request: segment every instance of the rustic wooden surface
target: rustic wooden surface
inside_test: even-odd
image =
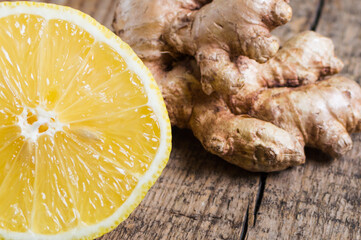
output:
[[[259,185],[259,179],[258,174],[249,173],[231,165],[204,151],[199,142],[193,138],[191,132],[174,129],[173,149],[169,163],[160,178],[150,191],[137,209],[132,213],[130,217],[114,231],[104,236],[101,240],[116,239],[240,239],[243,231],[243,225],[247,211],[254,208],[257,190]]]
[[[271,33],[279,37],[281,44],[287,40],[292,37],[296,34],[303,31],[312,29],[313,31],[317,22],[317,17],[320,0],[291,0],[290,5],[292,6],[293,12],[292,20],[285,25],[277,28]]]
[[[296,167],[284,172],[269,174],[266,180],[262,201],[257,216],[255,225],[248,230],[247,239],[361,239],[361,134],[355,134],[353,138],[354,142],[353,150],[340,159],[333,160],[314,150],[307,152],[307,162],[306,166]],[[322,4],[318,24],[313,26],[317,32],[332,38],[336,47],[336,53],[346,64],[342,74],[348,75],[352,78],[361,83],[361,19],[360,15],[361,9],[360,2],[355,0],[325,0]]]
[[[361,134],[353,135],[354,149],[341,159],[332,159],[316,150],[307,150],[307,163],[303,166],[296,167],[279,173],[265,174],[250,173],[231,165],[204,151],[199,142],[193,137],[191,132],[186,130],[173,129],[173,149],[169,163],[159,179],[136,210],[116,229],[100,238],[102,240],[129,239],[259,239],[361,239]],[[275,32],[282,42],[297,32],[312,29],[332,38],[336,46],[336,52],[346,65],[342,72],[361,83],[361,4],[356,0],[291,0],[294,13],[293,21]],[[110,29],[116,0],[53,0],[45,1],[70,6],[81,10],[91,15]]]

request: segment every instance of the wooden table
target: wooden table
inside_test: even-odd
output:
[[[332,159],[318,151],[307,149],[307,163],[303,166],[295,167],[279,173],[263,174],[250,173],[227,163],[221,159],[206,152],[190,131],[173,128],[173,149],[170,160],[162,175],[136,210],[116,229],[100,238],[101,240],[120,239],[152,239],[305,239],[361,239],[361,134],[353,134],[354,146],[353,150],[340,159]],[[312,29],[332,38],[336,47],[336,54],[346,63],[343,73],[361,83],[361,3],[356,0],[291,0],[294,16],[291,23],[275,32],[282,41],[297,32]],[[53,0],[48,2],[72,6],[89,14],[111,29],[115,0]]]

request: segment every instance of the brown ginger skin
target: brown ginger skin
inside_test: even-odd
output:
[[[211,52],[216,49],[221,49],[236,56],[243,55],[247,56],[260,62],[264,62],[274,55],[277,51],[279,47],[277,39],[273,37],[269,32],[276,27],[285,24],[291,19],[292,14],[292,10],[285,0],[275,0],[271,1],[255,0],[228,0],[226,4],[223,0],[214,0],[200,9],[191,9],[187,12],[181,11],[175,16],[164,32],[164,37],[169,45],[170,45],[178,52],[194,56],[207,52]]]
[[[357,83],[346,78],[337,76],[312,84],[299,87],[294,89],[290,88],[280,88],[268,89],[260,93],[257,99],[252,106],[252,110],[248,113],[253,117],[270,122],[280,127],[295,136],[301,144],[320,149],[326,153],[336,157],[344,154],[352,148],[352,140],[349,134],[361,130],[361,89]]]
[[[190,121],[190,127],[194,134],[208,151],[221,157],[229,162],[239,166],[250,171],[263,171],[268,172],[283,169],[292,166],[302,164],[305,160],[303,147],[297,139],[286,131],[268,122],[253,118],[248,115],[234,115],[222,99],[216,96],[203,96],[200,94],[194,106],[192,115]]]
[[[361,131],[361,88],[354,81],[341,77],[326,77],[339,72],[342,68],[342,62],[334,56],[332,41],[312,31],[301,33],[288,41],[279,50],[278,41],[269,33],[272,29],[289,21],[292,12],[286,0],[231,0],[231,4],[225,4],[220,0],[172,0],[119,0],[113,25],[116,32],[123,40],[129,43],[152,72],[160,87],[173,125],[184,128],[190,128],[207,150],[234,164],[251,171],[275,171],[305,163],[304,146],[316,147],[333,156],[338,156],[348,151],[353,146],[349,133]]]
[[[225,99],[229,99],[230,105],[236,113],[241,113],[247,111],[250,105],[250,101],[257,95],[259,90],[267,87],[270,88],[284,86],[294,87],[316,82],[321,77],[337,73],[342,69],[343,65],[341,61],[335,57],[332,41],[329,39],[311,31],[307,31],[297,35],[289,40],[284,44],[283,48],[278,51],[275,56],[265,63],[261,64],[244,56],[239,56],[234,62],[230,60],[229,55],[223,52],[212,52],[215,54],[199,61],[202,76],[201,81],[204,92],[209,94],[214,91],[223,95]],[[205,79],[211,79],[209,82]]]
[[[207,150],[234,164],[251,171],[262,171],[266,172],[279,170],[304,163],[305,159],[303,148],[307,146],[318,148],[334,157],[344,154],[352,148],[352,142],[349,133],[361,131],[361,89],[357,83],[346,78],[334,76],[326,80],[296,88],[277,88],[265,89],[254,103],[248,115],[237,115],[231,112],[229,108],[223,100],[217,96],[197,95],[190,122],[190,127],[195,135]]]
[[[187,128],[189,125],[189,120],[193,110],[193,95],[195,90],[200,88],[199,83],[194,74],[192,65],[195,65],[194,61],[191,61],[187,60],[180,62],[170,71],[164,71],[165,66],[158,62],[152,61],[146,61],[144,62],[147,66],[152,71],[153,75],[157,82],[162,92],[162,95],[165,101],[172,126],[177,126],[181,128]]]

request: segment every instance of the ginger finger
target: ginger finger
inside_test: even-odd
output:
[[[188,59],[177,63],[170,71],[166,71],[166,66],[162,65],[161,63],[152,61],[148,62],[145,62],[146,66],[150,69],[154,77],[157,81],[159,85],[161,92],[166,104],[171,123],[173,125],[181,128],[185,128],[189,126],[189,120],[192,112],[193,106],[193,91],[196,89],[200,89],[200,85],[198,81],[193,74],[192,66],[192,61]]]
[[[334,74],[339,72],[343,66],[342,62],[334,55],[334,47],[331,40],[317,33],[311,31],[307,31],[297,35],[286,42],[282,49],[279,50],[275,56],[266,63],[260,64],[253,60],[243,56],[238,57],[237,62],[232,62],[227,52],[221,49],[215,48],[201,48],[197,53],[196,58],[200,67],[202,77],[201,79],[203,91],[208,95],[215,91],[225,95],[242,95],[243,97],[265,87],[296,86],[313,83],[323,76]]]
[[[229,0],[226,4],[221,0],[214,0],[210,3],[197,10],[190,13],[179,12],[164,32],[164,37],[168,44],[178,52],[194,56],[200,48],[207,46],[222,49],[230,53],[234,56],[245,55],[260,62],[264,62],[274,55],[277,51],[279,47],[277,39],[273,37],[269,32],[276,27],[282,25],[289,21],[292,15],[292,11],[289,5],[283,0],[274,0],[270,1],[256,0]]]
[[[307,146],[316,147],[333,156],[338,156],[348,151],[352,146],[352,141],[348,134],[360,130],[361,125],[361,88],[353,81],[346,78],[336,76],[317,83],[296,88],[282,88],[268,89],[259,94],[249,114],[256,118],[268,121],[285,130],[298,138],[300,142]]]
[[[250,171],[262,171],[266,172],[282,170],[288,167],[298,165],[304,163],[305,159],[303,147],[294,136],[270,123],[263,121],[244,115],[235,115],[231,113],[226,105],[222,100],[213,96],[209,97],[205,96],[199,99],[194,108],[190,122],[191,128],[195,136],[199,139],[206,150],[221,157],[227,161]]]
[[[291,86],[293,87],[313,83],[320,79],[321,77],[338,73],[343,67],[343,63],[335,56],[333,43],[330,39],[312,31],[307,31],[298,34],[294,37],[288,40],[272,59],[271,59],[266,63],[258,66],[260,77],[267,82],[267,87],[286,86]]]

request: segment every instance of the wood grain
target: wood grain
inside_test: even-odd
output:
[[[267,178],[262,203],[258,213],[255,226],[250,228],[248,232],[248,239],[361,239],[361,174],[361,164],[360,160],[361,154],[361,134],[355,134],[353,138],[354,142],[354,149],[342,158],[332,160],[318,151],[312,150],[307,150],[307,162],[305,166],[296,167],[284,172],[269,174]],[[337,55],[344,60],[346,66],[342,73],[351,77],[361,83],[361,47],[361,19],[358,15],[361,11],[361,5],[356,1],[326,0],[324,4],[316,30],[325,35],[332,38],[336,46]]]
[[[313,28],[317,18],[317,10],[320,0],[290,0],[290,4],[292,8],[293,14],[292,18],[290,22],[282,26],[275,29],[272,33],[279,38],[281,43],[283,43],[298,33]]]
[[[116,230],[104,236],[101,240],[112,239],[240,239],[242,232],[244,217],[248,208],[254,208],[256,194],[259,183],[258,174],[250,173],[233,166],[204,151],[199,142],[193,137],[191,132],[177,129],[173,129],[173,149],[169,163],[156,183],[139,206],[126,221],[121,224]]]
[[[263,175],[250,173],[229,164],[217,157],[205,152],[199,142],[195,139],[190,131],[177,129],[173,129],[173,148],[170,161],[159,179],[135,211],[113,231],[100,238],[101,240],[130,239],[245,239],[360,239],[361,233],[361,188],[361,134],[355,134],[353,138],[355,143],[352,151],[342,158],[333,160],[316,150],[307,150],[307,164],[278,173]],[[355,0],[292,0],[293,16],[292,22],[274,32],[282,42],[298,32],[314,28],[319,32],[332,38],[337,46],[336,51],[346,64],[343,74],[349,75],[361,84],[361,20],[359,16],[361,5]],[[116,0],[48,0],[47,2],[66,5],[79,9],[91,15],[110,29]],[[322,6],[324,2],[321,15],[318,15],[318,6]]]

